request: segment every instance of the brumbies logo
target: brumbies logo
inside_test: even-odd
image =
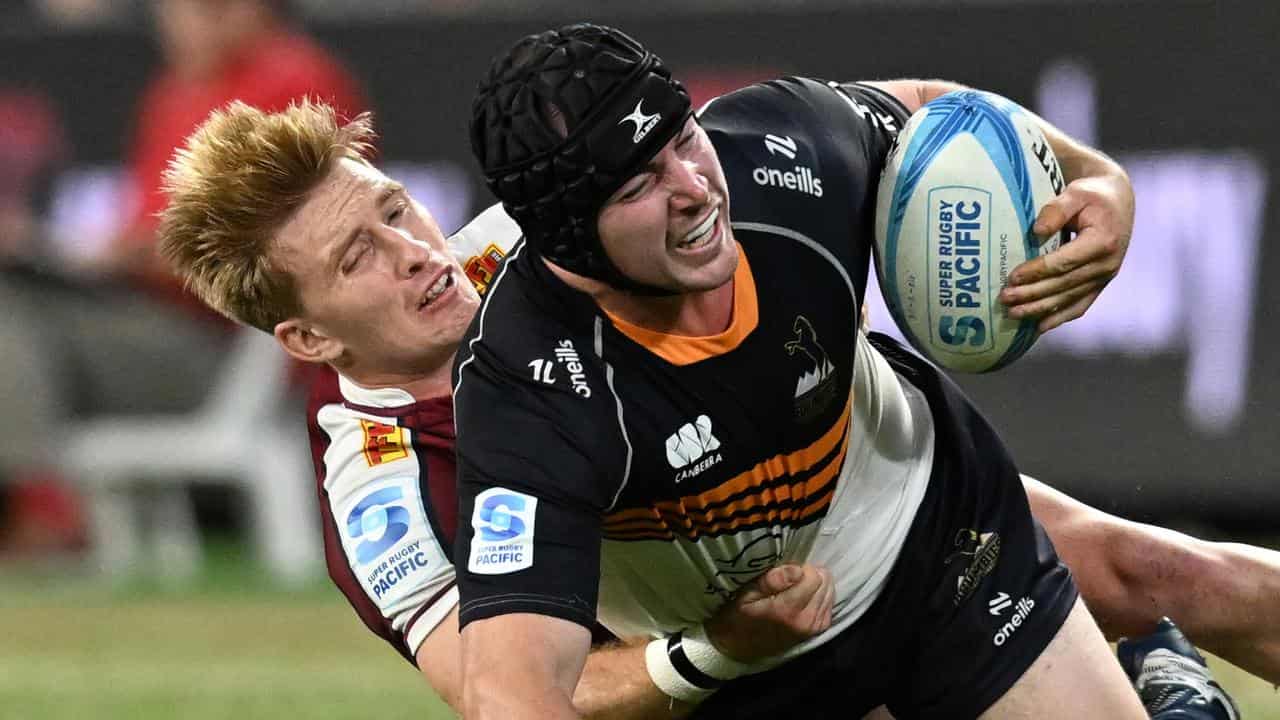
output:
[[[968,565],[957,579],[957,588],[953,598],[953,605],[958,606],[972,595],[981,580],[994,569],[999,558],[1001,543],[999,534],[995,532],[981,532],[971,529],[962,529],[957,534],[953,545],[958,549],[946,558],[943,565],[949,565],[961,556],[970,558]]]
[[[810,420],[828,407],[835,396],[836,387],[834,367],[818,339],[817,334],[809,320],[803,316],[797,316],[793,324],[795,338],[783,344],[789,356],[802,356],[807,361],[805,369],[797,381],[794,408],[795,418],[802,422]]]
[[[660,121],[660,113],[648,114],[643,113],[642,108],[643,98],[637,104],[633,112],[620,120],[618,124],[621,125],[627,122],[633,122],[635,127],[632,139],[633,144],[638,144],[653,128]]]
[[[390,462],[408,457],[408,443],[404,428],[368,420],[361,418],[360,423],[364,435],[363,454],[369,467],[373,467]]]

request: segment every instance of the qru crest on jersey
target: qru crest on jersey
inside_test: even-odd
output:
[[[363,455],[370,468],[390,462],[407,458],[409,445],[405,428],[361,418],[359,422],[363,432]]]
[[[794,409],[795,419],[802,422],[812,419],[829,407],[836,394],[836,379],[835,370],[810,321],[803,316],[798,315],[793,324],[794,338],[784,343],[784,348],[789,356],[800,359],[804,365],[796,384]]]
[[[501,261],[505,256],[504,251],[495,244],[488,244],[481,254],[470,257],[463,264],[464,272],[475,288],[478,294],[483,296],[492,282]]]

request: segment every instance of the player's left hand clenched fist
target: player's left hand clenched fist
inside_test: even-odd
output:
[[[1005,304],[1011,317],[1040,317],[1039,331],[1043,333],[1084,315],[1106,285],[1118,272],[1128,247],[1134,223],[1135,201],[1130,179],[1118,165],[1109,162],[1103,171],[1074,180],[1039,212],[1033,231],[1043,238],[1065,228],[1075,231],[1076,237],[1052,253],[1027,261],[1014,269],[999,299]]]

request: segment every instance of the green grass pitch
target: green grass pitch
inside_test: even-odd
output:
[[[314,586],[292,592],[264,589],[261,577],[236,568],[241,565],[228,558],[193,585],[178,590],[137,583],[110,588],[82,579],[65,580],[52,573],[0,573],[0,720],[252,720],[309,719],[441,720],[454,717],[407,663],[365,629],[335,589],[318,580]],[[1247,720],[1280,720],[1280,697],[1270,685],[1221,663],[1214,663],[1219,678],[1240,703]]]

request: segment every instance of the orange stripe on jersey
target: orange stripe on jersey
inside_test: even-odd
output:
[[[633,521],[615,525],[605,523],[604,537],[614,540],[631,540],[657,538],[673,539],[676,533],[689,540],[695,540],[702,536],[737,532],[748,528],[807,520],[827,510],[834,495],[835,487],[833,482],[813,498],[805,498],[800,504],[765,507],[751,513],[740,515],[741,510],[728,513],[723,517],[716,514],[708,514],[702,517],[691,515],[676,516],[663,512],[656,520],[649,522]],[[838,469],[838,463],[831,463],[831,469]]]
[[[700,494],[682,497],[678,502],[665,501],[657,503],[675,508],[692,504],[700,508],[727,501],[734,496],[758,487],[770,479],[793,475],[809,470],[840,445],[847,435],[846,429],[852,406],[851,397],[847,402],[840,416],[825,433],[810,445],[787,455],[777,455],[761,462],[752,468]],[[625,519],[630,516],[643,517],[651,512],[651,508],[624,510],[610,514],[609,518]],[[843,450],[840,454],[842,460]]]
[[[843,442],[838,454],[807,479],[788,483],[762,483],[727,502],[717,503],[706,498],[712,491],[698,495],[686,496],[677,501],[659,501],[649,508],[631,509],[610,514],[605,519],[605,526],[610,529],[638,528],[655,523],[672,524],[688,528],[697,524],[706,525],[737,515],[781,508],[787,512],[804,510],[832,485],[848,445]],[[736,481],[743,476],[737,476],[728,482]]]
[[[692,539],[699,535],[732,532],[754,525],[811,518],[828,507],[832,498],[836,479],[848,449],[848,426],[852,405],[851,397],[840,417],[825,434],[809,446],[790,454],[774,456],[706,491],[671,501],[659,501],[650,507],[625,509],[604,517],[604,535],[611,539],[635,539],[657,535],[668,536],[674,531]],[[788,482],[779,480],[796,477],[806,473],[812,473],[807,479]]]
[[[719,334],[699,337],[668,334],[640,327],[606,311],[614,326],[623,334],[673,365],[688,365],[732,351],[757,327],[759,316],[755,283],[745,254],[739,244],[738,250],[739,260],[734,277],[734,306],[729,327]]]
[[[638,539],[656,534],[671,535],[673,531],[690,540],[699,536],[735,532],[750,527],[810,519],[828,508],[836,486],[835,477],[841,466],[848,444],[842,444],[839,454],[808,480],[772,487],[762,487],[751,494],[715,508],[699,507],[701,496],[689,496],[678,502],[660,502],[654,507],[608,515],[603,527],[606,538],[623,540]]]

